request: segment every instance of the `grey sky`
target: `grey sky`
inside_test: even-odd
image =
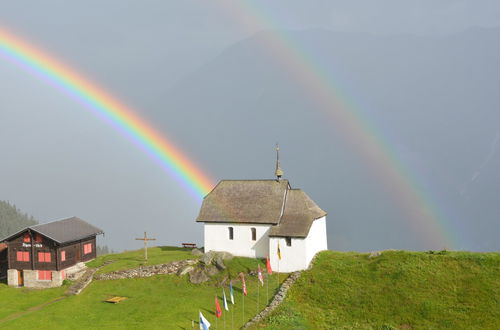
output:
[[[0,1],[0,25],[33,42],[78,70],[135,109],[159,128],[216,180],[227,178],[270,178],[273,170],[273,145],[278,139],[283,145],[283,166],[293,185],[302,188],[330,213],[330,247],[339,249],[420,248],[425,246],[416,241],[409,243],[397,236],[410,230],[390,219],[401,217],[400,211],[391,209],[390,199],[370,200],[369,196],[383,190],[342,144],[332,147],[324,141],[335,135],[316,112],[304,113],[310,105],[305,97],[294,96],[298,87],[281,82],[288,78],[262,58],[241,49],[255,33],[268,28],[291,30],[289,35],[306,45],[329,67],[328,54],[335,54],[339,63],[349,63],[359,68],[351,70],[347,65],[336,68],[344,87],[363,95],[359,102],[386,113],[404,102],[388,104],[381,99],[395,96],[388,89],[399,85],[403,91],[417,91],[426,71],[385,63],[393,72],[389,74],[377,72],[378,64],[357,49],[356,42],[345,44],[347,52],[323,46],[321,31],[345,33],[367,33],[359,41],[379,43],[380,59],[393,41],[390,36],[399,35],[423,49],[432,50],[432,40],[476,27],[491,28],[500,26],[500,1],[297,1],[245,1],[247,10],[233,12],[227,1],[97,1],[70,2],[62,1]],[[178,244],[180,240],[201,242],[202,227],[194,223],[199,204],[173,179],[122,136],[59,91],[0,60],[0,149],[5,151],[0,168],[0,199],[10,201],[42,221],[51,220],[75,215],[101,226],[107,233],[103,242],[117,249],[141,247],[131,239],[145,230],[155,233],[161,244]],[[422,186],[429,190],[448,215],[463,212],[455,207],[454,188],[466,182],[487,154],[495,133],[494,120],[486,115],[474,133],[482,147],[472,144],[460,165],[453,163],[457,173],[449,177],[439,171],[452,163],[444,157],[457,152],[452,148],[442,155],[427,144],[419,145],[418,140],[427,133],[421,126],[412,129],[411,120],[419,120],[418,95],[410,95],[416,110],[406,115],[382,116],[379,124],[384,133],[405,136],[395,148],[410,167],[414,166]],[[242,69],[240,82],[234,59],[256,65],[255,71],[269,73],[269,85]],[[486,243],[474,236],[467,239],[466,249],[498,249],[494,242]],[[433,104],[451,108],[451,99],[427,94],[424,99]],[[354,204],[344,208],[336,205],[342,201],[348,204],[348,196],[360,199],[367,209],[362,213]],[[498,187],[495,183],[481,189],[481,200],[489,200]],[[465,64],[457,60],[456,67],[475,67],[482,57],[472,54]],[[379,214],[380,222],[376,225],[364,223],[363,218],[371,212]],[[491,109],[496,100],[477,91],[477,98],[482,97],[484,108]],[[462,86],[450,79],[449,95],[460,94]],[[285,125],[276,128],[284,114],[267,110],[289,108]],[[455,224],[457,231],[465,232],[472,226],[464,220]],[[485,219],[481,227],[486,232],[499,227]],[[311,162],[324,164],[320,175],[311,168]],[[377,90],[367,83],[384,75]],[[395,232],[390,239],[384,236],[389,227]],[[442,157],[440,165],[432,163],[433,157]],[[237,129],[225,127],[225,123],[242,126]],[[454,65],[453,60],[443,57],[443,63]],[[437,134],[434,138],[446,140],[449,136]],[[307,35],[293,34],[292,31],[307,31]],[[357,196],[359,189],[365,190],[367,195]],[[469,102],[477,107],[476,98],[471,97]],[[482,208],[477,204],[468,211]],[[240,84],[246,88],[231,89]],[[457,130],[467,126],[461,122]],[[491,162],[499,161],[493,154]],[[404,78],[413,74],[414,80]]]

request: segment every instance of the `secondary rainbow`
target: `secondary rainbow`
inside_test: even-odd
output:
[[[439,212],[436,206],[432,203],[429,193],[424,193],[414,175],[408,171],[391,149],[391,145],[369,120],[356,111],[355,102],[340,93],[341,89],[304,48],[284,31],[280,30],[274,18],[267,15],[265,10],[257,6],[256,2],[244,1],[222,0],[217,3],[221,9],[227,12],[228,16],[235,20],[244,27],[248,27],[248,31],[265,30],[261,37],[263,48],[267,50],[270,55],[276,59],[276,65],[284,68],[303,89],[317,105],[331,120],[336,130],[341,132],[350,144],[365,160],[370,162],[383,186],[393,195],[394,200],[398,203],[397,207],[406,211],[406,221],[415,233],[426,240],[432,248],[452,248],[457,245],[458,240],[448,222]]]
[[[119,130],[154,159],[170,174],[195,197],[200,200],[213,188],[213,181],[204,173],[190,160],[168,139],[143,120],[131,109],[110,95],[96,84],[85,78],[59,61],[4,29],[0,28],[0,55],[19,66],[45,80],[63,91],[81,103]]]

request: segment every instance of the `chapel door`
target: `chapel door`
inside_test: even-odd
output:
[[[17,270],[18,274],[18,286],[24,286],[24,277],[23,270]]]

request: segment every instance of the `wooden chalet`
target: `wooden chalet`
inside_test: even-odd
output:
[[[32,226],[24,229],[0,241],[6,244],[6,253],[4,252],[6,259],[2,262],[0,250],[0,264],[7,268],[7,281],[9,285],[16,286],[39,287],[49,287],[60,286],[67,275],[80,271],[84,263],[96,258],[96,236],[103,233],[102,230],[76,217]]]

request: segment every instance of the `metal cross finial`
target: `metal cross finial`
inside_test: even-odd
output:
[[[280,166],[279,155],[279,145],[280,144],[276,143],[276,154],[277,152],[276,167],[275,174],[277,178],[278,182],[279,181],[281,177],[282,177],[284,173]]]

